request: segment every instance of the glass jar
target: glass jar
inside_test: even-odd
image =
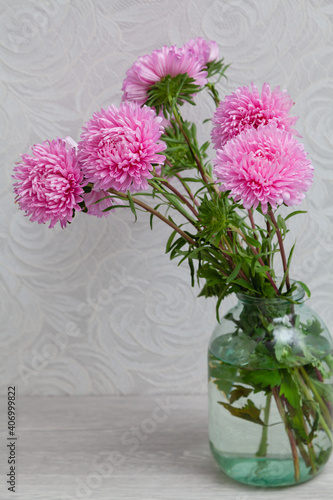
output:
[[[304,297],[304,290],[298,289],[293,295],[291,301],[283,298],[268,299],[251,297],[244,294],[237,294],[238,304],[228,312],[214,330],[209,346],[209,434],[212,453],[220,467],[227,475],[240,482],[256,486],[273,487],[290,485],[307,481],[318,473],[328,460],[332,449],[333,360],[333,346],[330,334],[322,320],[304,303],[300,303]]]

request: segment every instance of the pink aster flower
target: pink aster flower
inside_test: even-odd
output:
[[[280,90],[279,86],[272,90],[268,83],[264,83],[260,94],[256,86],[252,82],[251,87],[240,87],[230,95],[226,96],[225,100],[221,102],[219,106],[215,112],[212,120],[214,127],[211,133],[212,140],[215,149],[220,149],[231,139],[246,129],[252,127],[257,128],[272,122],[276,124],[278,128],[285,130],[299,136],[296,130],[292,129],[298,118],[289,116],[289,112],[294,104],[290,97],[285,90]]]
[[[252,208],[256,209],[260,202],[263,214],[268,212],[268,204],[274,209],[284,203],[289,206],[300,204],[305,193],[312,184],[313,169],[302,144],[295,139],[291,133],[278,129],[275,123],[258,129],[252,128],[246,130],[228,142],[222,150],[218,150],[217,157],[214,161],[215,173],[218,179],[222,183],[221,190],[230,192],[230,196],[236,201],[241,201],[245,209]]]
[[[177,48],[176,46],[168,47],[163,45],[162,49],[153,51],[152,53],[139,58],[126,73],[127,76],[124,81],[122,89],[124,93],[123,100],[137,101],[141,105],[145,103],[147,99],[147,93],[150,87],[157,82],[168,75],[174,77],[180,74],[185,74],[194,79],[194,83],[199,86],[205,85],[207,81],[207,73],[203,68],[202,62],[200,58],[196,57],[185,48]]]
[[[50,228],[54,227],[58,220],[63,228],[72,220],[74,210],[81,211],[79,204],[82,200],[83,188],[82,190],[83,176],[78,164],[75,148],[70,147],[63,139],[51,140],[32,146],[32,155],[26,154],[21,155],[22,160],[15,166],[13,178],[17,181],[14,185],[14,191],[20,207],[29,216],[31,221],[42,223],[50,221]]]
[[[183,47],[183,50],[186,50],[189,54],[200,59],[204,68],[210,62],[217,61],[219,57],[219,49],[217,43],[214,41],[208,41],[201,37],[197,37],[188,41]]]
[[[85,124],[78,147],[79,162],[87,182],[93,183],[96,190],[102,189],[107,190],[111,188],[120,191],[137,191],[147,189],[148,185],[147,179],[152,178],[152,171],[155,165],[161,165],[165,160],[165,156],[158,154],[167,148],[165,143],[159,140],[164,130],[161,124],[161,120],[152,109],[146,106],[141,108],[137,103],[123,102],[118,109],[113,105],[98,112]]]
[[[104,210],[114,205],[115,204],[119,205],[123,205],[123,203],[120,199],[116,199],[110,196],[110,193],[103,190],[97,191],[93,190],[88,193],[84,193],[83,198],[86,207],[88,211],[88,215],[93,215],[99,217],[107,216],[111,212],[109,211],[104,212]]]

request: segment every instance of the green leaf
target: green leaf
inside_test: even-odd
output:
[[[161,190],[161,192],[166,199],[182,214],[188,219],[189,219],[193,222],[195,222],[195,220],[184,207],[184,205],[179,200],[178,196],[172,193],[169,193],[165,191]]]
[[[125,205],[121,204],[122,205],[115,204],[108,207],[107,208],[102,210],[102,212],[107,212],[116,208],[129,208],[129,205]]]
[[[238,400],[242,397],[246,397],[251,393],[253,389],[252,388],[248,388],[241,385],[235,384],[233,389],[230,394],[229,399],[230,404],[232,404],[237,400]]]
[[[306,293],[309,298],[311,297],[311,293],[309,289],[305,283],[301,281],[297,280],[299,281],[296,281],[296,283],[299,283],[303,289],[304,289]]]
[[[284,396],[292,407],[296,409],[301,405],[299,389],[292,376],[290,372],[286,369],[280,371],[282,375],[282,382],[280,388],[279,395]]]
[[[261,248],[261,246],[260,242],[256,239],[249,236],[246,236],[246,241],[251,245],[257,248]]]
[[[258,292],[257,291],[251,284],[251,283],[242,278],[240,278],[235,280],[234,279],[233,283],[237,284],[242,287],[254,292]]]
[[[127,191],[127,197],[129,202],[130,208],[135,217],[135,223],[137,220],[137,215],[135,205],[131,195],[129,191]]]
[[[226,285],[221,292],[218,298],[216,305],[216,318],[218,322],[220,322],[219,313],[219,309],[222,301],[226,296],[228,292],[228,288]]]
[[[315,432],[318,430],[318,426],[320,417],[320,412],[319,408],[316,408],[315,411],[315,418],[314,418],[310,433],[309,434],[307,437],[307,441],[308,440],[311,442],[315,436]],[[331,391],[330,392],[331,394]]]
[[[305,426],[303,410],[300,406],[299,408],[295,409],[293,408],[289,408],[289,412],[287,415],[287,419],[291,428],[293,429],[296,435],[300,439],[305,443],[311,440],[308,435],[304,427]],[[314,426],[312,426],[313,431],[314,433]],[[317,427],[317,423],[315,423],[315,427]]]
[[[295,211],[287,215],[284,220],[286,221],[290,218],[296,215],[301,214],[307,213],[307,211],[303,211],[299,210],[300,211]]]
[[[264,390],[268,388],[272,388],[280,385],[282,380],[280,375],[279,370],[255,370],[247,372],[243,378],[244,383],[253,386],[255,390],[255,392],[259,392],[260,390]]]
[[[255,274],[256,269],[259,269],[259,266],[262,267],[261,264],[258,263],[259,258],[267,257],[270,255],[272,255],[278,252],[275,250],[271,250],[273,251],[262,252],[257,254],[252,257],[251,264],[251,273],[253,277]]]
[[[240,408],[235,408],[230,404],[222,402],[217,402],[229,411],[232,415],[243,419],[260,425],[264,425],[264,422],[260,418],[260,408],[259,410],[249,398],[247,403],[244,407]]]
[[[317,455],[316,462],[319,467],[325,464],[328,460],[331,453],[332,449],[331,447],[323,448],[322,447]]]
[[[224,363],[221,361],[217,361],[213,358],[210,358],[209,363],[209,370],[210,378],[220,391],[223,392],[227,399],[228,399],[231,388],[233,387],[237,372],[237,367]]]
[[[176,235],[178,234],[176,230],[174,230],[171,234],[169,238],[168,239],[166,246],[166,253],[170,252],[171,246]]]
[[[241,262],[237,262],[237,263],[234,269],[230,275],[228,277],[226,281],[228,283],[229,283],[235,279],[238,275],[241,268]]]
[[[291,261],[293,254],[295,248],[296,242],[295,242],[292,247],[289,254],[287,262],[287,268],[285,272],[281,283],[279,289],[280,292],[282,292],[287,276],[289,272]]]
[[[332,388],[330,384],[324,383],[318,380],[316,380],[311,377],[311,381],[313,385],[317,391],[324,400],[324,402],[333,405],[333,397]]]
[[[323,328],[322,324],[318,318],[314,316],[313,317],[308,319],[306,323],[301,323],[301,325],[303,332],[307,335],[311,335],[317,337],[323,332]]]
[[[191,276],[191,286],[194,287],[195,283],[195,271],[193,263],[193,260],[190,258],[188,258],[188,263],[190,268]]]
[[[282,237],[284,238],[288,231],[285,221],[285,219],[279,214],[277,218],[277,222],[278,226],[282,231]]]
[[[276,359],[283,365],[291,365],[294,363],[293,356],[293,349],[291,345],[286,344],[284,340],[282,341],[277,341],[274,347],[275,355]]]

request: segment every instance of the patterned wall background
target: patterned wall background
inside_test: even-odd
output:
[[[182,44],[192,37],[201,36],[218,41],[222,56],[233,64],[228,71],[229,80],[220,84],[222,96],[252,81],[261,86],[264,81],[287,88],[296,103],[294,111],[299,117],[298,128],[316,169],[315,181],[303,208],[310,210],[292,228],[298,241],[293,274],[310,285],[313,293],[312,303],[333,331],[333,165],[333,4],[331,0],[148,0],[0,0],[1,109],[0,114],[2,162],[0,190],[0,274],[0,377],[2,394],[9,383],[17,383],[21,394],[137,394],[151,392],[197,393],[206,391],[206,345],[215,322],[214,303],[196,298],[197,291],[191,288],[187,266],[180,268],[163,254],[168,230],[156,221],[154,232],[150,231],[148,218],[142,213],[135,225],[131,213],[119,211],[102,220],[79,214],[67,229],[53,229],[29,222],[14,204],[11,181],[12,166],[31,144],[50,138],[69,135],[78,140],[81,126],[96,110],[121,100],[121,87],[126,70],[138,57],[164,45]],[[198,108],[189,110],[190,117],[202,120],[212,114],[212,105],[206,97]],[[209,136],[210,128],[206,125],[199,130],[203,140]]]

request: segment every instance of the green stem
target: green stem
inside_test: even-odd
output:
[[[309,458],[311,467],[314,474],[316,474],[317,470],[316,461],[316,457],[312,441],[310,439],[309,434],[305,420],[304,415],[303,416],[303,423],[305,431],[307,435],[308,440],[307,447],[308,445]]]
[[[298,482],[300,478],[300,467],[299,458],[297,450],[297,446],[295,438],[291,428],[288,423],[284,407],[278,393],[277,387],[272,387],[272,393],[275,399],[280,415],[285,427],[287,433],[291,448],[293,458],[294,466],[294,474],[295,482]]]
[[[211,185],[214,191],[220,196],[220,192],[218,187],[208,175],[205,171],[204,167],[200,159],[194,150],[190,139],[185,131],[183,126],[181,117],[176,106],[173,106],[173,114],[179,128],[185,140],[192,155],[197,166],[201,176],[204,182],[209,186]]]
[[[268,220],[266,220],[266,225],[268,237],[270,237],[271,233],[271,228],[270,224]],[[267,264],[270,268],[271,266],[271,257],[269,253],[267,256]],[[266,245],[268,246],[268,251],[272,250],[271,249],[270,245]]]
[[[251,250],[254,255],[258,255],[259,252],[258,252],[256,248],[251,245],[247,240],[245,235],[242,232],[242,231],[235,227],[230,225],[231,229],[239,234]],[[272,285],[277,295],[281,295],[269,271],[268,270],[265,274]],[[261,257],[259,259],[258,257],[258,262],[263,266],[265,265]]]
[[[211,96],[213,99],[216,106],[217,107],[219,106],[220,102],[219,96],[217,90],[216,92],[215,85],[212,83],[208,82],[206,85],[206,86],[209,90],[211,92]]]
[[[283,266],[284,274],[285,276],[286,274],[286,283],[287,291],[291,290],[290,289],[289,271],[288,268],[286,256],[284,248],[283,239],[278,225],[273,212],[271,209],[268,213],[268,214],[276,230],[276,233],[278,240],[280,251]]]
[[[303,428],[305,433],[307,437],[307,441],[308,455],[305,448],[302,442],[300,437],[299,437],[296,432],[295,436],[296,442],[301,455],[307,467],[311,467],[312,471],[314,474],[317,472],[316,459],[315,453],[313,447],[313,445],[310,439],[306,421],[305,420],[304,415],[302,415]],[[290,414],[293,414],[293,408],[286,398],[284,402]]]
[[[160,180],[159,182],[165,186],[171,191],[189,208],[196,217],[198,217],[198,213],[197,211],[191,204],[186,197],[181,194],[174,186],[170,184],[167,180],[163,181]]]
[[[190,189],[186,183],[184,181],[179,173],[175,173],[174,175],[178,178],[189,195],[193,203],[197,206],[201,205],[200,204],[195,198],[192,193]],[[166,163],[168,162],[166,159]]]
[[[258,240],[257,234],[256,233],[256,229],[253,215],[253,211],[251,207],[248,211],[249,218],[251,223],[251,226],[253,231],[253,235],[256,240]]]
[[[175,224],[171,221],[165,217],[159,212],[151,207],[140,200],[136,198],[132,197],[134,203],[142,208],[146,211],[152,214],[164,222],[177,232],[189,243],[194,246],[197,246],[196,242],[187,234],[183,231]],[[120,192],[112,189],[107,190],[121,198],[128,199],[126,194]]]
[[[188,146],[197,166],[202,178],[206,184],[209,184],[204,168],[198,156],[193,149],[190,138],[188,136],[183,127],[182,120],[177,108],[175,106],[173,110],[174,117],[183,136]]]
[[[310,388],[314,396],[320,407],[322,413],[322,417],[324,417],[320,419],[321,424],[323,423],[322,420],[325,422],[324,429],[332,442],[332,435],[330,429],[332,426],[332,421],[330,413],[325,403],[311,380],[311,379],[303,366],[302,365],[299,369],[305,383],[303,386]],[[311,395],[308,390],[307,395],[311,397]]]
[[[187,211],[185,207],[180,203],[180,204],[176,203],[171,199],[170,198],[169,193],[158,184],[163,184],[163,182],[161,181],[153,180],[149,180],[148,182],[151,187],[157,191],[165,198],[166,198],[170,205],[182,215],[197,229],[196,222]],[[177,201],[178,199],[178,195],[176,195],[177,197]],[[188,206],[187,204],[186,202],[186,206]],[[169,190],[172,191],[172,189]]]
[[[264,426],[262,430],[262,434],[261,439],[258,450],[256,454],[256,456],[260,457],[264,457],[267,455],[268,439],[267,440],[268,434],[268,426],[269,418],[271,403],[272,394],[270,391],[267,395],[266,400],[266,405],[264,411]]]

